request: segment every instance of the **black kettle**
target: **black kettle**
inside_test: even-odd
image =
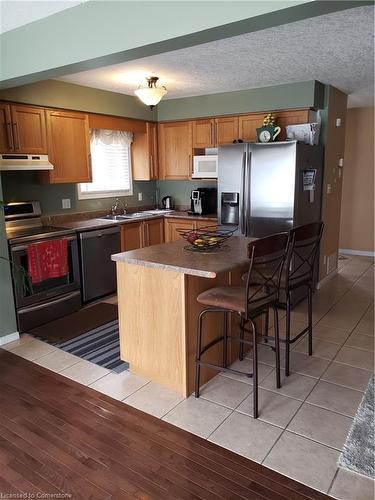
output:
[[[166,196],[162,198],[162,205],[164,209],[172,209],[174,208],[174,204],[173,199],[171,196]]]

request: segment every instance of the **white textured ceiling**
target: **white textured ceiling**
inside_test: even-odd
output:
[[[374,6],[367,6],[347,10],[256,32],[136,60],[124,63],[78,73],[60,78],[61,80],[91,87],[127,94],[132,94],[139,84],[143,84],[145,76],[152,74],[160,76],[160,84],[166,85],[168,90],[167,98],[176,98],[247,89],[310,80],[318,80],[324,83],[333,85],[349,94],[349,106],[365,106],[374,104]]]
[[[0,0],[0,33],[3,33],[38,20],[47,17],[65,9],[77,6],[85,0],[76,1],[74,0],[41,0],[37,1],[31,0]]]

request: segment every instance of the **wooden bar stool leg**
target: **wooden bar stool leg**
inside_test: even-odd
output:
[[[201,311],[198,317],[197,326],[197,335],[196,358],[196,363],[195,386],[195,397],[197,398],[199,397],[200,385],[200,372],[201,368],[200,363],[201,358],[202,328],[202,322],[203,316],[206,311],[204,310],[202,311]]]
[[[224,311],[224,324],[223,353],[223,367],[227,369],[228,361],[228,313]]]
[[[267,312],[265,314],[265,328],[266,336],[268,336],[269,328],[269,310],[267,310]],[[268,343],[268,339],[266,337],[264,340],[265,343]]]
[[[312,341],[313,341],[312,336],[313,330],[312,309],[312,289],[311,285],[308,285],[308,353],[311,357],[313,348]]]
[[[258,419],[258,372],[257,349],[257,334],[255,325],[253,321],[249,320],[250,325],[252,330],[253,354],[253,415],[254,419]]]
[[[278,315],[278,311],[276,305],[273,309],[274,313],[274,321],[275,325],[274,329],[275,337],[275,347],[276,369],[276,384],[277,388],[281,388],[280,369],[280,349],[279,334]]]
[[[286,303],[286,329],[285,350],[285,375],[289,377],[290,371],[289,373],[290,367],[290,314],[291,306],[290,302],[291,302],[290,292],[287,292]]]

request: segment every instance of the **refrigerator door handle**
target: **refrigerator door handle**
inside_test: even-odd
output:
[[[246,156],[245,179],[245,203],[246,207],[245,208],[245,236],[248,236],[250,233],[250,213],[251,203],[250,197],[251,189],[250,185],[251,169],[251,153],[252,152],[248,151]]]
[[[240,218],[240,228],[241,234],[245,234],[245,220],[246,222],[245,215],[245,199],[246,184],[245,186],[246,178],[246,162],[247,164],[246,152],[243,153],[243,158],[241,172],[241,181],[240,190],[241,188],[240,197],[240,204],[239,209],[240,215],[239,220]]]

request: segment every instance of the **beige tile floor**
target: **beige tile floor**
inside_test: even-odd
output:
[[[337,461],[362,396],[374,367],[374,328],[373,281],[374,265],[372,259],[363,257],[349,257],[339,261],[339,271],[327,281],[314,295],[313,305],[314,337],[314,350],[312,358],[306,355],[307,345],[306,339],[302,339],[293,346],[291,357],[291,376],[285,377],[282,371],[282,388],[276,390],[274,354],[262,345],[259,350],[259,401],[260,413],[258,421],[252,418],[252,380],[236,375],[220,374],[202,388],[199,400],[192,396],[184,400],[176,393],[128,372],[117,374],[50,346],[27,335],[3,347],[25,358],[135,407],[200,436],[341,500],[374,500],[374,480],[337,467]],[[301,303],[292,312],[292,331],[297,332],[306,325],[306,303]],[[244,371],[251,370],[251,359],[235,363],[237,369]],[[284,315],[280,313],[280,326],[281,338],[285,330]]]

